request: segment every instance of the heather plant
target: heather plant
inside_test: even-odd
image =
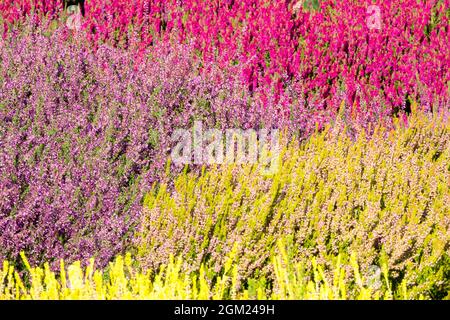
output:
[[[0,5],[0,261],[7,261],[0,277],[0,295],[4,298],[212,298],[448,298],[450,270],[449,243],[450,172],[449,119],[449,0],[364,2],[356,1],[305,1],[304,7],[293,1],[252,0],[234,1],[86,0],[86,13],[80,26],[67,23],[60,1],[3,0]],[[187,166],[183,169],[167,160],[176,142],[170,139],[176,129],[188,129],[198,122],[211,129],[279,129],[283,134],[280,169],[268,176],[259,162],[254,165]],[[376,6],[380,21],[376,28],[368,22],[369,6]],[[372,271],[382,277],[380,289],[368,289]],[[60,259],[71,265],[73,281],[66,282]],[[130,249],[136,260],[118,258],[113,265],[108,262]],[[23,251],[30,261],[18,256]]]
[[[285,239],[287,256],[294,262],[302,261],[310,267],[312,259],[324,266],[323,273],[330,283],[333,258],[342,252],[355,254],[363,272],[385,261],[393,291],[404,285],[413,298],[422,294],[434,298],[442,298],[448,294],[450,227],[450,136],[448,116],[428,115],[416,111],[406,124],[397,120],[396,129],[391,131],[378,126],[370,138],[362,131],[359,135],[345,134],[347,127],[337,124],[320,133],[313,134],[309,140],[299,145],[295,142],[287,145],[281,153],[280,169],[272,176],[263,175],[259,165],[230,165],[212,166],[198,174],[186,170],[174,180],[173,190],[163,183],[155,185],[144,201],[144,210],[135,245],[137,258],[141,265],[152,269],[167,263],[171,255],[183,256],[183,270],[191,272],[203,264],[218,274],[223,270],[228,255],[235,249],[240,284],[245,285],[246,279],[262,276],[273,279],[274,270],[270,263],[271,257],[279,252],[275,243],[280,239]]]
[[[192,46],[161,42],[138,59],[133,53],[103,44],[95,49],[85,42],[82,34],[69,34],[63,26],[53,25],[50,30],[27,21],[18,29],[9,30],[0,40],[0,259],[17,260],[20,251],[24,250],[33,264],[50,261],[53,268],[58,265],[57,259],[63,258],[69,262],[80,259],[86,261],[93,256],[98,263],[105,263],[124,249],[137,223],[143,195],[156,180],[168,180],[181,169],[174,166],[165,174],[167,158],[176,142],[171,140],[173,130],[181,128],[188,128],[199,119],[207,128],[290,128],[290,132],[306,136],[325,115],[319,118],[314,110],[299,105],[295,110],[298,115],[294,121],[281,117],[284,100],[265,109],[258,94],[248,95],[240,78],[211,64],[207,74],[199,71],[201,62],[196,57]],[[234,74],[240,73],[237,65]]]
[[[85,261],[92,256],[100,263],[104,263],[123,249],[139,213],[142,194],[152,182],[161,177],[171,146],[170,135],[174,128],[187,126],[196,119],[205,119],[210,126],[226,126],[231,123],[259,124],[257,113],[246,112],[247,98],[241,96],[238,83],[230,83],[220,86],[211,81],[221,74],[213,71],[208,79],[200,76],[191,51],[187,46],[162,44],[151,51],[145,59],[136,62],[128,52],[103,45],[94,52],[79,37],[67,38],[63,29],[57,28],[49,34],[28,24],[29,28],[7,32],[8,36],[0,41],[0,258],[15,261],[22,249],[28,254],[32,263],[50,262],[53,267],[58,264],[56,258],[63,258],[70,262],[77,258]]]
[[[175,259],[171,257],[167,265],[161,266],[158,271],[150,270],[143,271],[136,267],[131,255],[127,254],[125,257],[119,256],[104,270],[95,269],[93,258],[84,269],[79,261],[66,267],[61,259],[59,274],[53,273],[47,263],[42,267],[31,267],[24,255],[22,255],[27,269],[21,276],[6,260],[3,264],[3,269],[0,269],[0,300],[19,299],[47,300],[102,299],[100,300],[132,299],[252,299],[408,299],[410,296],[405,285],[397,292],[393,292],[387,277],[378,276],[379,286],[371,286],[361,274],[354,255],[347,261],[338,256],[334,265],[332,282],[328,282],[324,274],[324,267],[313,260],[313,266],[308,271],[301,262],[293,264],[285,254],[273,257],[273,266],[276,277],[272,284],[263,279],[250,279],[248,288],[238,288],[237,283],[240,276],[236,271],[238,262],[233,261],[233,257],[228,258],[224,271],[212,283],[207,277],[212,271],[203,265],[192,274],[181,272],[182,258]],[[354,275],[354,281],[346,281],[346,272]]]
[[[338,104],[332,102],[343,91],[348,104],[352,107],[355,115],[370,115],[375,118],[409,109],[409,104],[414,100],[431,109],[448,106],[450,76],[448,67],[450,54],[447,40],[450,36],[449,21],[449,0],[422,1],[410,0],[373,2],[339,0],[301,1],[249,0],[237,1],[161,0],[110,0],[106,1],[92,0],[86,2],[86,16],[82,27],[87,31],[86,38],[96,43],[106,42],[113,46],[130,47],[144,49],[162,39],[175,39],[180,42],[193,44],[200,59],[206,64],[210,62],[225,69],[235,65],[241,65],[240,74],[244,79],[249,93],[261,87],[266,95],[273,89],[280,97],[290,83],[301,82],[299,87],[307,103],[317,110],[330,109],[335,112]],[[33,13],[38,21],[45,15],[57,19],[62,6],[60,1],[5,0],[0,5],[0,10],[8,28],[25,15]],[[368,22],[371,6],[376,6],[380,20],[380,28],[373,29]],[[293,116],[290,112],[289,105],[285,105],[284,113]],[[265,101],[264,106],[270,105],[271,101]]]

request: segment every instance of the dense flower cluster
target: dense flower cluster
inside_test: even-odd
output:
[[[231,167],[227,170],[213,170],[198,176],[185,173],[176,179],[174,192],[169,192],[162,186],[148,195],[145,202],[146,210],[133,255],[119,256],[104,271],[95,267],[94,258],[84,268],[79,261],[67,266],[61,259],[55,274],[47,261],[42,268],[31,266],[24,254],[20,253],[23,269],[21,273],[5,260],[0,271],[0,299],[304,299],[379,299],[448,298],[450,265],[449,248],[449,161],[450,153],[448,120],[441,118],[427,119],[421,116],[412,118],[409,128],[401,126],[394,132],[377,131],[372,141],[362,136],[355,143],[331,130],[314,136],[304,147],[288,146],[284,150],[283,171],[271,177],[262,177],[255,168]]]
[[[450,49],[447,42],[450,37],[449,19],[450,2],[446,0],[420,1],[413,0],[381,1],[375,4],[378,8],[380,29],[371,29],[369,20],[374,18],[368,8],[373,1],[321,0],[317,8],[298,5],[304,1],[250,0],[235,1],[163,0],[92,0],[86,2],[86,16],[83,29],[90,31],[86,36],[96,43],[105,41],[115,46],[145,48],[152,45],[159,39],[173,39],[194,45],[200,59],[206,63],[211,62],[224,69],[236,64],[242,66],[241,75],[245,80],[250,93],[262,86],[266,90],[274,89],[278,95],[283,93],[289,83],[300,81],[302,94],[306,95],[306,101],[318,109],[330,109],[335,111],[336,104],[331,102],[344,90],[347,102],[355,108],[354,113],[389,114],[406,107],[414,99],[429,109],[448,102],[450,79]],[[9,23],[19,20],[27,13],[34,12],[36,22],[45,14],[56,18],[61,8],[61,1],[5,0],[0,5],[0,11]],[[286,104],[284,111],[288,117],[290,108]],[[269,106],[270,100],[263,103]]]
[[[265,125],[290,128],[303,134],[312,131],[319,120],[314,111],[303,106],[298,108],[296,119],[286,122],[276,116],[282,105],[274,103],[270,108],[264,109],[259,98],[248,95],[239,79],[228,82],[230,75],[212,65],[208,74],[199,74],[200,64],[193,56],[193,48],[187,45],[160,43],[147,52],[146,58],[135,61],[130,52],[103,45],[94,50],[79,38],[67,39],[65,31],[59,28],[48,34],[41,27],[34,31],[29,24],[21,33],[9,32],[7,37],[0,39],[0,171],[0,257],[15,259],[21,250],[33,251],[32,262],[41,262],[60,257],[67,259],[86,259],[95,254],[98,262],[104,263],[123,248],[123,242],[136,221],[135,217],[139,214],[142,195],[154,181],[161,178],[172,146],[171,133],[177,128],[188,127],[196,120],[201,120],[209,127],[233,127],[250,128]]]
[[[65,41],[56,33],[50,37],[24,33],[0,41],[0,200],[0,257],[16,258],[20,250],[32,252],[32,262],[43,262],[58,256],[68,259],[86,259],[95,253],[98,261],[105,262],[122,248],[123,241],[140,209],[139,202],[146,185],[154,181],[157,173],[164,167],[172,129],[186,124],[195,117],[224,118],[231,110],[225,109],[233,98],[232,89],[210,86],[208,81],[197,76],[188,57],[189,51],[182,47],[176,49],[160,48],[156,59],[149,59],[136,66],[127,53],[104,46],[98,49],[94,55],[83,45]],[[206,111],[205,104],[218,111]]]
[[[450,271],[450,45],[450,0],[349,1],[343,0],[302,1],[256,0],[88,0],[80,28],[73,28],[60,0],[1,0],[0,5],[0,263],[0,298],[304,298],[448,298]],[[172,134],[179,129],[191,130],[199,122],[210,129],[277,130],[282,133],[279,171],[262,175],[260,163],[177,167],[170,157],[176,143]],[[373,287],[371,271],[376,270],[382,279]],[[69,286],[60,258],[68,264]],[[124,261],[120,254],[132,252]]]

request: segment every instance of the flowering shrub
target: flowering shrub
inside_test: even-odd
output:
[[[146,196],[140,229],[136,242],[137,258],[144,267],[155,268],[166,263],[172,254],[183,256],[183,269],[189,272],[203,264],[219,273],[224,267],[227,257],[235,246],[238,272],[243,281],[257,274],[273,278],[273,269],[269,262],[272,255],[277,252],[276,243],[279,239],[288,239],[288,255],[294,261],[310,261],[314,256],[320,264],[330,267],[334,257],[340,252],[355,252],[364,271],[385,256],[390,278],[396,288],[403,280],[413,296],[426,292],[431,296],[445,294],[448,289],[450,231],[450,143],[449,119],[437,117],[430,119],[423,115],[413,115],[407,127],[401,126],[389,133],[378,127],[371,139],[361,134],[355,141],[336,129],[313,135],[307,143],[300,146],[290,145],[284,149],[279,172],[271,177],[263,177],[257,165],[233,165],[207,169],[200,176],[185,172],[175,179],[173,192],[164,185],[158,185]],[[432,274],[440,279],[433,282],[425,280]]]
[[[29,284],[25,282],[8,262],[3,262],[3,270],[0,268],[0,300],[15,299],[53,300],[74,299],[162,299],[166,300],[181,299],[327,299],[391,299],[395,298],[408,299],[410,295],[404,282],[400,291],[393,292],[386,276],[386,268],[381,272],[366,277],[360,274],[360,270],[354,255],[345,261],[339,254],[334,265],[332,282],[328,282],[324,274],[324,267],[313,260],[313,266],[306,271],[300,263],[292,264],[286,255],[273,257],[273,265],[276,277],[274,283],[268,283],[263,279],[252,279],[247,289],[236,287],[239,275],[236,271],[237,265],[230,256],[223,273],[212,282],[207,278],[211,271],[202,265],[199,270],[189,275],[181,271],[182,259],[170,259],[169,263],[156,272],[151,271],[141,272],[134,265],[131,255],[121,256],[110,263],[106,271],[95,270],[93,258],[86,268],[81,267],[79,260],[66,268],[62,259],[59,276],[51,271],[47,263],[43,268],[31,267],[24,256]],[[346,272],[354,275],[355,281],[345,281]]]
[[[449,96],[450,92],[449,1],[386,0],[379,3],[337,0],[305,1],[247,0],[237,1],[161,0],[86,0],[86,13],[81,25],[62,12],[62,1],[1,0],[0,7],[0,261],[6,261],[0,276],[0,298],[312,298],[448,298],[450,270],[449,244],[450,168]],[[285,141],[278,173],[262,175],[260,164],[178,168],[167,159],[176,142],[170,138],[175,130],[191,128],[195,122],[214,129],[279,129]],[[376,289],[366,285],[372,269],[385,279]],[[68,283],[61,268],[61,280],[56,280],[61,258],[70,265]],[[129,257],[123,261],[119,254],[133,250],[133,269]],[[35,268],[19,255],[23,251]]]
[[[164,145],[168,130],[188,122],[197,102],[193,92],[198,90],[198,97],[208,96],[208,86],[193,76],[187,59],[178,60],[181,54],[165,55],[167,60],[157,62],[147,61],[142,72],[133,71],[133,62],[125,52],[102,47],[94,54],[80,44],[65,41],[56,34],[49,38],[42,35],[23,33],[15,39],[13,35],[0,42],[0,147],[0,258],[16,259],[20,250],[26,250],[34,264],[59,258],[85,260],[94,254],[97,261],[104,263],[121,249],[140,209],[140,195],[147,183],[151,182],[160,166],[165,164]],[[172,70],[173,63],[178,66]]]
[[[203,62],[212,62],[223,69],[233,65],[242,65],[241,74],[251,92],[259,87],[265,88],[265,94],[274,88],[278,95],[284,91],[288,83],[300,81],[302,94],[306,95],[306,101],[317,109],[327,108],[336,111],[333,99],[343,90],[348,104],[355,108],[354,113],[377,113],[390,114],[400,109],[406,109],[411,100],[415,100],[431,109],[443,104],[448,105],[450,77],[448,65],[450,53],[446,40],[450,37],[449,18],[449,2],[441,0],[425,1],[408,0],[394,1],[381,1],[375,4],[379,10],[380,29],[371,29],[369,8],[373,1],[321,0],[316,11],[298,5],[298,1],[254,0],[233,1],[165,0],[113,0],[105,1],[93,0],[86,2],[86,17],[83,28],[89,32],[85,35],[95,43],[104,42],[124,47],[148,48],[159,39],[171,39],[193,44]],[[7,24],[19,21],[26,13],[34,12],[37,21],[45,14],[56,18],[61,8],[61,1],[5,0],[0,5],[0,10]]]
[[[0,38],[0,212],[0,258],[16,259],[21,250],[25,250],[34,264],[51,260],[53,268],[58,264],[56,258],[64,258],[69,262],[94,256],[99,263],[104,263],[124,248],[141,209],[140,201],[152,182],[163,178],[168,155],[175,142],[171,140],[171,133],[177,128],[188,127],[196,120],[204,120],[205,126],[224,128],[235,126],[246,128],[268,126],[297,128],[303,135],[312,130],[317,120],[314,111],[299,107],[294,122],[276,116],[281,106],[277,103],[264,110],[258,98],[249,96],[243,89],[240,81],[227,82],[229,75],[212,65],[208,74],[199,74],[199,63],[193,56],[193,50],[190,46],[160,43],[147,52],[146,57],[136,61],[130,52],[103,45],[94,51],[79,38],[67,38],[64,30],[57,28],[48,34],[45,29],[26,24],[20,32],[9,31],[6,38]]]

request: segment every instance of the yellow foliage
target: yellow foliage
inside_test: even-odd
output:
[[[62,260],[60,274],[50,271],[47,263],[43,268],[33,268],[26,262],[27,269],[26,274],[30,280],[29,286],[24,284],[18,272],[5,261],[0,272],[0,300],[20,299],[25,300],[74,300],[93,299],[97,300],[136,299],[168,300],[185,299],[258,299],[262,300],[273,299],[345,299],[349,298],[364,299],[392,298],[391,293],[385,291],[381,293],[363,285],[364,281],[358,273],[358,266],[353,256],[351,260],[358,287],[357,294],[353,297],[347,297],[347,288],[350,284],[345,282],[343,274],[345,272],[341,263],[341,256],[337,257],[332,283],[328,283],[323,267],[313,259],[313,278],[308,278],[303,272],[302,264],[294,264],[289,261],[281,241],[279,245],[282,253],[272,259],[275,276],[274,288],[271,295],[266,295],[267,288],[262,285],[255,287],[256,295],[252,296],[248,289],[236,290],[237,267],[233,261],[233,252],[227,260],[225,272],[213,282],[207,280],[206,275],[209,271],[202,265],[199,271],[191,275],[184,273],[180,270],[181,264],[181,258],[176,259],[172,257],[168,265],[162,266],[158,272],[140,272],[132,267],[131,255],[119,256],[110,264],[106,271],[94,270],[94,263],[92,259],[89,265],[83,268],[78,260],[66,268]],[[403,295],[407,295],[405,287]],[[22,255],[23,261],[27,259]]]

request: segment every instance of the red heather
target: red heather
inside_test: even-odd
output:
[[[447,42],[450,37],[449,16],[450,1],[385,0],[375,3],[371,1],[321,0],[319,9],[294,9],[298,1],[256,0],[227,1],[171,0],[148,1],[144,0],[91,0],[86,3],[86,17],[84,27],[90,31],[89,38],[96,42],[106,41],[112,44],[145,48],[154,44],[157,39],[171,39],[194,44],[200,58],[205,62],[213,62],[222,68],[237,64],[242,65],[242,74],[251,92],[262,86],[264,93],[274,89],[278,95],[284,92],[288,83],[301,78],[303,92],[307,103],[320,110],[326,108],[335,112],[337,107],[333,101],[342,89],[354,115],[361,113],[377,117],[381,103],[383,114],[391,114],[403,108],[413,99],[430,109],[439,105],[448,106],[450,50]],[[55,16],[61,9],[61,1],[5,0],[0,5],[0,9],[7,21],[15,21],[31,11],[37,12],[38,18],[45,13]],[[381,30],[370,29],[367,24],[369,15],[367,7],[374,4],[379,7],[381,16]],[[284,113],[289,114],[287,106]]]

